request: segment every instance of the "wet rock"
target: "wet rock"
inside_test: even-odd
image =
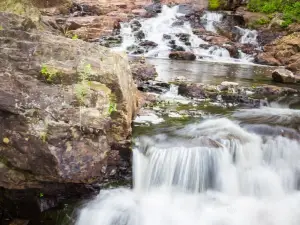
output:
[[[174,27],[183,26],[184,25],[184,21],[179,20],[174,22],[173,22],[171,26]]]
[[[168,40],[170,40],[172,38],[171,35],[165,34],[163,34],[163,39]]]
[[[133,20],[130,24],[130,26],[132,30],[132,32],[138,31],[142,26],[140,22],[137,20]]]
[[[213,46],[209,44],[200,44],[199,47],[207,50],[208,49]]]
[[[184,47],[176,45],[170,45],[171,49],[171,51],[177,52],[178,51],[186,51]]]
[[[142,81],[154,80],[157,76],[157,72],[155,68],[155,66],[140,60],[134,60],[130,62],[130,66],[134,81],[135,79],[136,83],[138,83]]]
[[[143,8],[147,11],[148,17],[153,17],[157,15],[159,13],[161,13],[162,9],[162,5],[159,3],[155,3],[151,4],[147,6],[146,6]]]
[[[207,97],[207,96],[203,87],[205,86],[201,83],[194,83],[190,84],[184,83],[180,83],[178,89],[178,94],[184,96],[188,97],[195,98],[203,99]]]
[[[103,36],[105,37],[101,37],[99,40],[100,45],[110,48],[120,46],[122,42],[122,36]]]
[[[231,57],[234,58],[239,58],[240,54],[237,47],[233,45],[225,44],[219,47],[221,47],[227,49],[230,54]]]
[[[135,40],[136,39],[138,41],[140,41],[145,38],[145,33],[142,31],[140,30],[134,33]]]
[[[147,50],[152,49],[158,46],[158,44],[152,41],[146,40],[143,41],[138,44],[143,47]]]
[[[72,184],[88,184],[95,181],[100,182],[105,178],[109,177],[107,169],[110,165],[105,161],[111,150],[119,151],[115,146],[120,143],[126,141],[131,134],[131,123],[136,110],[136,89],[126,56],[114,53],[96,43],[89,43],[79,40],[74,40],[61,36],[56,36],[50,33],[43,33],[39,30],[30,30],[26,32],[16,27],[18,21],[24,19],[17,16],[1,12],[0,20],[6,32],[0,31],[1,47],[8,54],[0,54],[0,128],[0,152],[1,156],[0,173],[6,175],[0,177],[0,186],[10,189],[23,189],[28,188],[43,189],[45,196],[48,191],[47,187],[51,184],[54,192],[57,184],[67,183]],[[11,39],[17,41],[19,45],[12,45]],[[12,23],[6,23],[7,18],[11,18]],[[86,79],[82,81],[84,72]],[[114,163],[120,164],[121,160]],[[114,100],[110,96],[115,96]]]
[[[293,74],[294,73],[288,70],[283,68],[281,68],[274,70],[272,73],[272,75],[273,81],[281,83],[295,83],[296,81],[295,75]]]
[[[174,51],[176,52],[172,52],[169,54],[169,58],[171,59],[180,60],[194,60],[196,59],[196,55],[195,54],[191,52],[179,51]]]
[[[180,41],[184,42],[188,42],[190,38],[190,34],[184,33],[179,33],[174,35],[177,37],[178,37]]]
[[[159,93],[159,94],[167,92],[170,88],[170,84],[164,82],[158,81],[154,81],[150,80],[145,82],[140,85],[139,84],[138,90],[142,91],[143,92],[148,92]]]

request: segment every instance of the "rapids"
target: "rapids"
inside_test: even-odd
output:
[[[253,57],[240,51],[239,59],[233,58],[231,57],[229,52],[224,46],[212,45],[208,48],[200,47],[204,44],[205,45],[209,44],[193,33],[193,29],[191,25],[188,21],[184,21],[182,24],[174,26],[174,23],[180,21],[179,18],[184,16],[184,14],[180,13],[179,6],[169,7],[165,5],[162,8],[162,12],[155,17],[144,19],[140,19],[138,20],[141,25],[140,31],[144,33],[145,37],[144,40],[150,41],[156,43],[157,46],[150,49],[145,49],[145,47],[139,45],[141,41],[135,38],[135,33],[132,29],[130,23],[122,23],[120,34],[123,40],[121,46],[114,48],[117,51],[126,51],[129,55],[136,54],[130,49],[137,47],[137,46],[145,52],[143,53],[139,53],[146,57],[155,58],[168,58],[169,54],[172,50],[170,46],[170,40],[174,41],[176,45],[188,51],[192,52],[196,55],[198,60],[248,63],[253,61]],[[216,33],[215,23],[221,23],[223,18],[222,13],[212,12],[205,12],[201,19],[203,25],[206,30]],[[258,32],[238,27],[238,31],[241,35],[240,43],[245,43],[257,45],[257,33]],[[189,42],[184,42],[177,34],[184,34],[189,36]],[[169,35],[169,38],[164,38],[164,35]]]
[[[265,107],[258,110],[254,109],[238,111],[234,116],[238,120],[230,120],[226,118],[212,118],[188,125],[178,130],[145,137],[138,137],[133,154],[134,189],[118,189],[101,191],[99,195],[82,209],[78,219],[76,225],[174,225],[238,225],[242,224],[251,225],[298,225],[300,221],[300,150],[299,127],[285,128],[292,120],[298,121],[300,110],[278,109]],[[262,116],[260,120],[255,119],[257,115]]]

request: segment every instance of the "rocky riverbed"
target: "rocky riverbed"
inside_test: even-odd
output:
[[[133,137],[160,129],[175,129],[187,123],[214,115],[231,116],[236,110],[278,105],[294,109],[300,109],[299,64],[299,50],[300,42],[297,27],[291,27],[286,31],[277,31],[268,36],[270,29],[263,27],[257,31],[248,28],[256,14],[247,12],[242,6],[235,12],[210,12],[203,10],[202,5],[179,0],[150,3],[146,1],[111,1],[81,0],[57,2],[23,0],[0,3],[0,188],[0,214],[2,224],[27,224],[32,225],[73,223],[73,199],[87,199],[103,188],[118,185],[131,185],[131,149]],[[155,24],[162,25],[165,20],[166,30],[157,34],[159,30]],[[268,66],[257,66],[257,62]]]

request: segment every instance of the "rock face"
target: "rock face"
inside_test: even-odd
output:
[[[0,13],[0,19],[2,27],[0,31],[0,125],[0,186],[11,189],[42,188],[49,183],[90,183],[120,175],[120,169],[127,162],[120,160],[123,156],[130,153],[126,149],[131,132],[131,122],[136,110],[136,88],[133,81],[127,57],[113,53],[109,50],[96,44],[89,43],[79,40],[73,40],[46,32],[42,33],[34,28],[30,20],[8,13]]]
[[[264,53],[261,53],[257,58],[257,62],[259,63],[263,63],[271,65],[282,65],[295,72],[300,71],[300,32],[296,32],[292,34],[291,35],[285,36],[265,46],[264,47]]]

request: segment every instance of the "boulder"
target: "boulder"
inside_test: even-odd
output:
[[[190,38],[190,34],[184,33],[178,33],[174,35],[179,38],[180,41],[184,42],[188,42]]]
[[[74,40],[61,36],[56,36],[50,33],[38,31],[33,28],[24,27],[26,18],[6,13],[0,12],[0,20],[3,28],[0,32],[0,128],[0,186],[9,189],[19,189],[34,188],[45,194],[50,190],[55,190],[55,184],[88,184],[106,179],[120,176],[125,165],[129,166],[130,146],[131,123],[136,111],[136,87],[133,81],[127,57],[113,52],[95,43],[89,43],[79,40]]]
[[[290,69],[297,73],[298,72],[300,71],[300,59],[299,61],[300,53],[300,32],[296,32],[278,39],[269,44],[265,45],[263,49],[264,49],[264,53],[259,54],[257,57],[256,61],[260,63],[267,63],[268,65],[272,65],[285,66]]]
[[[168,40],[170,40],[172,38],[171,35],[165,34],[163,34],[163,39]]]
[[[196,59],[196,55],[195,54],[191,52],[179,51],[174,51],[176,52],[172,52],[169,54],[169,58],[171,59],[180,60],[194,60]]]
[[[142,27],[141,23],[137,20],[133,20],[132,22],[131,20],[130,26],[133,32],[137,31]]]
[[[136,82],[137,83],[144,82],[142,81],[154,80],[157,76],[157,72],[155,66],[145,62],[146,61],[140,60],[132,60],[130,63],[131,73],[132,71],[133,78]]]
[[[145,33],[141,30],[137,31],[134,33],[134,35],[135,39],[139,41],[140,41],[145,38]]]
[[[200,83],[180,83],[178,89],[178,94],[184,96],[194,98],[198,98],[203,99],[207,97],[207,96],[204,89],[204,84]]]
[[[295,75],[293,74],[294,73],[288,70],[283,68],[281,68],[274,70],[272,73],[272,75],[273,81],[281,83],[295,83],[296,81]]]
[[[143,41],[138,44],[143,47],[147,50],[152,49],[158,46],[158,44],[152,41],[146,40]]]

